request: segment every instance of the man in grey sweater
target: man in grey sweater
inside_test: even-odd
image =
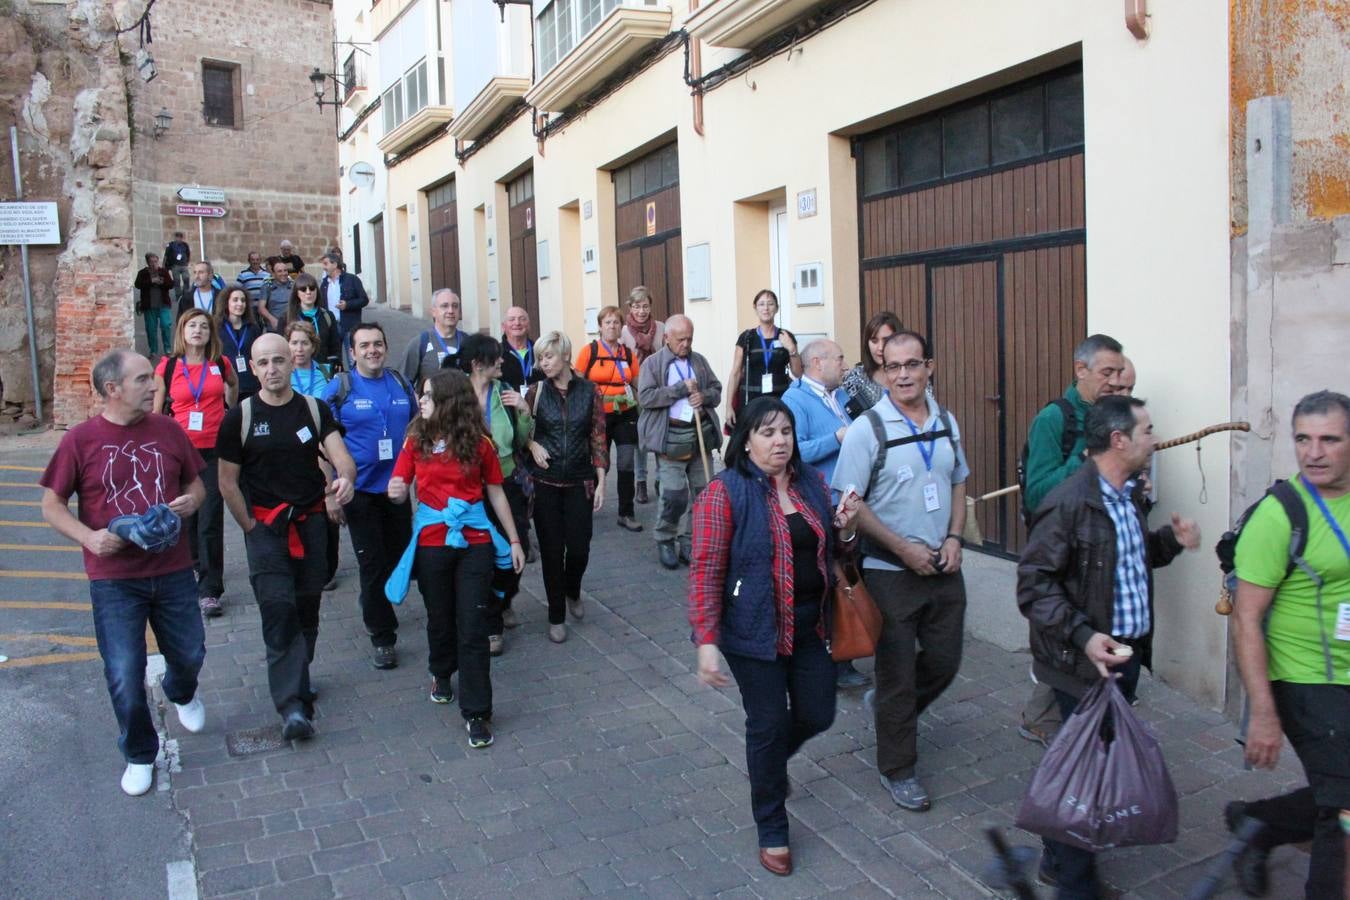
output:
[[[654,531],[661,564],[669,570],[689,561],[691,541],[690,516],[693,501],[707,484],[704,465],[711,467],[711,459],[701,455],[696,428],[701,424],[708,456],[721,445],[721,428],[716,412],[721,399],[722,386],[704,357],[692,351],[694,325],[686,316],[676,314],[665,322],[665,345],[641,364],[638,385],[640,412],[638,427],[640,449],[657,453],[660,499]]]

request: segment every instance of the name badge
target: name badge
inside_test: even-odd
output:
[[[243,356],[239,356],[235,358],[235,363],[236,371],[241,372],[247,371],[247,359]],[[214,374],[219,374],[218,371]]]
[[[189,411],[188,428],[189,431],[202,431],[204,427],[204,415],[202,411]]]
[[[924,485],[923,491],[925,510],[930,513],[937,510],[941,507],[938,490],[938,486],[931,482]]]
[[[678,420],[685,422],[692,422],[694,418],[694,412],[692,406],[685,404],[681,410],[673,417]]]
[[[897,479],[902,484],[914,478],[912,467],[905,465],[898,468],[897,473]]]
[[[379,460],[384,461],[393,459],[393,439],[385,438],[378,441],[378,456]]]
[[[774,381],[772,373],[764,373],[761,378],[761,394],[771,394],[774,389]]]
[[[210,365],[209,370],[210,374],[217,376],[221,374],[219,367],[214,365]]]
[[[1335,638],[1339,641],[1350,641],[1350,602],[1341,602],[1338,607],[1338,611],[1335,629]]]
[[[312,433],[308,426],[302,426],[295,434],[302,444],[307,443],[312,439]]]

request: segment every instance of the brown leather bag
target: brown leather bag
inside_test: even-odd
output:
[[[851,563],[845,566],[836,560],[834,566],[836,581],[833,591],[832,630],[830,645],[831,658],[837,663],[873,656],[882,630],[882,620],[880,612],[862,580],[856,567]]]

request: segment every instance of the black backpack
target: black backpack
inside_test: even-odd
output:
[[[935,440],[941,437],[946,437],[952,445],[954,455],[959,459],[960,453],[960,443],[953,432],[948,411],[939,405],[938,418],[940,427],[938,430],[887,440],[885,426],[875,407],[866,410],[864,414],[870,424],[879,449],[872,461],[867,493],[871,491],[879,474],[885,467],[885,462],[890,448],[905,445],[923,440]]]
[[[335,417],[340,420],[340,410],[351,391],[351,372],[343,370],[335,375],[338,386],[332,401]],[[417,399],[409,384],[400,371],[392,367],[388,367],[383,370],[394,376],[408,398],[413,411],[411,416],[415,416],[418,405]]]
[[[631,349],[624,344],[620,344],[621,352],[620,357],[609,356],[605,357],[616,363],[622,363],[627,366],[630,372],[634,367]],[[590,354],[587,366],[582,377],[589,381],[590,372],[599,360],[599,342],[594,340],[590,344]]]
[[[1042,409],[1055,405],[1060,409],[1064,422],[1064,426],[1061,436],[1061,463],[1068,460],[1080,435],[1076,414],[1072,403],[1066,398],[1061,396],[1054,399],[1045,405]],[[1030,508],[1026,500],[1027,495],[1026,466],[1030,444],[1025,441],[1018,458],[1016,468],[1017,483],[1020,489],[1022,520],[1028,528],[1034,509]]]
[[[1236,590],[1235,559],[1236,546],[1243,529],[1257,507],[1266,497],[1274,496],[1281,506],[1291,525],[1290,543],[1288,550],[1289,560],[1286,571],[1286,579],[1297,567],[1312,572],[1302,560],[1307,544],[1309,521],[1306,506],[1290,481],[1277,479],[1260,499],[1248,507],[1241,515],[1231,530],[1225,532],[1214,547],[1224,579],[1225,585],[1231,593]]]

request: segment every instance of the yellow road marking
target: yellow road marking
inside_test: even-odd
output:
[[[0,480],[0,487],[30,488],[39,489],[42,486],[34,482],[20,482]]]
[[[87,581],[88,577],[86,573],[80,572],[62,572],[39,570],[0,570],[0,577],[9,578],[50,579]]]
[[[0,669],[78,662],[97,660],[101,655],[97,652],[77,652],[69,653],[48,654],[30,657],[12,658],[0,664]]]
[[[0,520],[0,526],[9,527],[49,527],[45,521],[39,520],[30,521],[18,520]]]
[[[49,552],[80,552],[81,548],[78,546],[64,545],[34,545],[11,543],[0,543],[0,550],[32,551]]]
[[[36,640],[61,645],[97,647],[97,641],[96,637],[66,635],[47,633],[35,633],[31,634],[0,634],[0,640],[16,641],[29,640]]]
[[[45,471],[45,469],[41,467],[26,466],[20,465],[9,465],[0,465],[0,470],[18,471],[41,472]]]
[[[0,601],[0,609],[42,609],[84,611],[91,611],[91,604],[85,603],[61,601]]]

